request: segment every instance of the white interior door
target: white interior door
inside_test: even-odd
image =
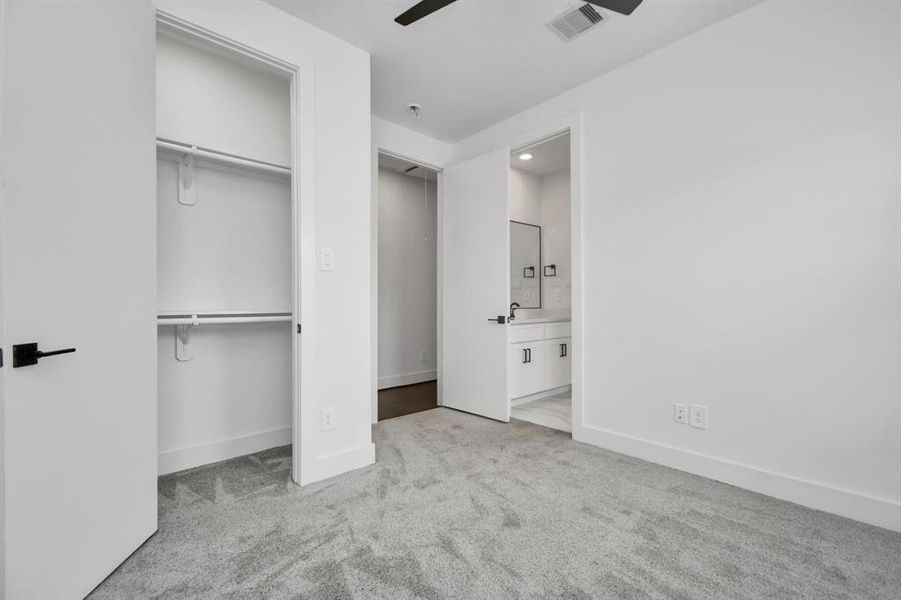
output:
[[[0,371],[3,409],[3,596],[7,598],[82,598],[157,529],[156,329],[155,74],[155,9],[146,1],[125,2],[3,2],[0,33],[4,63],[2,76],[3,178],[0,230],[2,237],[0,335],[5,363]],[[74,347],[77,352],[41,358],[37,364],[15,368],[13,346],[35,341],[44,352]]]
[[[442,320],[443,406],[509,422],[509,404],[507,398],[507,348],[506,325],[491,320],[508,314],[509,292],[509,232],[508,217],[509,155],[507,149],[501,149],[446,168],[443,177],[442,220],[443,247]]]

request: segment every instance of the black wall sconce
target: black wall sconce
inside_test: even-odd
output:
[[[544,271],[543,273],[545,277],[552,277],[556,276],[556,266],[555,264],[552,264],[544,266]]]
[[[535,276],[535,268],[534,266],[530,266],[528,267],[524,267],[523,272],[523,277],[526,278],[534,278]]]

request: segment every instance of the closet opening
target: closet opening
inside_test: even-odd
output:
[[[294,176],[294,66],[195,30],[160,14],[157,29],[157,77],[158,387],[159,475],[275,448],[265,456],[279,468],[290,469],[297,450],[292,449],[294,416],[299,386],[299,275],[296,182]]]
[[[510,157],[510,304],[508,332],[508,395],[511,417],[572,433],[572,280],[571,144],[569,131],[565,131],[512,150]]]
[[[377,205],[378,221],[377,275],[378,329],[378,385],[376,414],[379,421],[438,407],[438,368],[437,364],[438,318],[438,273],[437,214],[438,170],[388,152],[379,152]]]

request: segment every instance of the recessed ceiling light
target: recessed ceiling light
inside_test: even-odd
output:
[[[518,158],[521,160],[526,161],[533,159],[533,155],[529,153],[522,153],[524,154],[520,154]]]

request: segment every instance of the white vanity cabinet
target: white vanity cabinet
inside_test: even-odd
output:
[[[545,349],[543,341],[510,344],[508,355],[509,362],[508,373],[508,398],[514,398],[542,392],[544,379],[543,366],[545,361],[543,356]]]
[[[571,338],[545,340],[543,356],[544,358],[544,389],[551,389],[564,386],[571,384],[571,362],[569,353],[571,348]]]
[[[508,331],[508,398],[514,399],[569,385],[571,384],[571,324],[567,322],[510,324]]]

